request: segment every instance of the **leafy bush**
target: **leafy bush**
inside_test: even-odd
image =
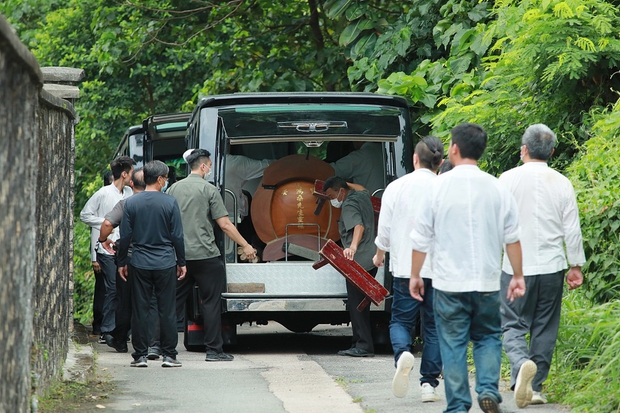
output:
[[[90,325],[92,321],[92,303],[94,291],[94,276],[90,253],[90,228],[76,219],[74,234],[75,234],[74,241],[74,318],[84,325]]]
[[[573,411],[586,412],[611,412],[620,410],[620,371],[617,366],[620,361],[620,331],[617,321],[620,317],[620,301],[614,301],[593,307],[584,294],[578,290],[565,294],[560,330],[556,348],[556,352],[549,379],[545,384],[552,400],[571,405]]]
[[[620,240],[618,233],[620,224],[620,100],[609,110],[592,110],[590,115],[593,125],[591,130],[592,138],[582,146],[582,154],[568,169],[569,177],[574,185],[578,200],[587,261],[584,267],[586,289],[588,297],[599,303],[620,298]]]

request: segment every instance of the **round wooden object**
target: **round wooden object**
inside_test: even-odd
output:
[[[301,155],[290,155],[271,164],[265,171],[262,184],[255,193],[251,207],[254,226],[258,235],[264,243],[268,243],[276,239],[284,238],[288,230],[288,235],[303,234],[338,240],[339,236],[337,222],[340,216],[340,210],[332,207],[328,202],[324,205],[319,215],[314,215],[317,205],[317,197],[313,196],[314,183],[316,179],[325,180],[334,174],[333,168],[318,158]]]

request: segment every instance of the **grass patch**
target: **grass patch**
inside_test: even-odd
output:
[[[585,412],[620,412],[620,348],[620,301],[613,301],[598,306],[590,303],[583,292],[576,291],[565,294],[560,330],[549,378],[545,384],[545,390],[550,396],[550,401],[570,405],[574,411]]]
[[[108,399],[108,395],[115,390],[111,382],[98,378],[86,384],[57,381],[53,383],[45,396],[39,399],[38,410],[41,413],[68,413],[90,411],[98,410],[97,405],[104,405]]]
[[[336,377],[334,380],[338,385],[344,389],[348,388],[347,387],[348,382],[346,378],[341,376],[340,377]]]

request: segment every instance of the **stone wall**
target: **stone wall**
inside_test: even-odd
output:
[[[17,38],[4,18],[0,16],[0,306],[0,412],[31,412],[31,395],[44,393],[51,380],[59,374],[67,353],[72,315],[72,283],[74,150],[73,146],[75,113],[70,103],[57,98],[42,90],[42,75],[36,59]]]

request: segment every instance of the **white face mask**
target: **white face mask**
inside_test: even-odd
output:
[[[212,176],[212,172],[211,169],[204,175],[203,179],[208,180],[210,180],[208,179]]]
[[[338,193],[338,196],[335,198],[330,200],[331,205],[336,208],[340,208],[342,206],[343,202],[344,201],[339,201],[338,198],[340,194],[340,190]]]

